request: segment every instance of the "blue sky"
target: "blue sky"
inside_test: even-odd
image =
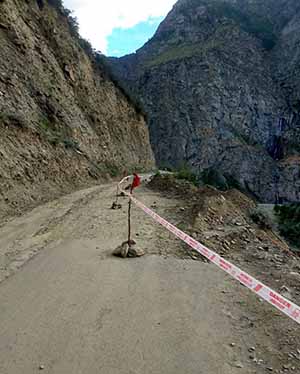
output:
[[[93,47],[106,55],[119,56],[133,52],[144,44],[147,40],[153,36],[159,24],[162,20],[172,8],[177,0],[64,0],[64,5],[69,9],[73,11],[79,22],[80,30],[81,35],[92,43]]]
[[[107,54],[110,56],[119,57],[134,52],[145,44],[154,34],[164,17],[150,17],[148,21],[141,22],[131,28],[114,28],[111,35],[107,36]]]

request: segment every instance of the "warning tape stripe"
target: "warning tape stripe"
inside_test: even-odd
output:
[[[195,250],[228,274],[266,301],[283,313],[295,321],[300,325],[300,307],[295,304],[267,286],[225,259],[176,227],[153,211],[131,195],[122,189],[121,185],[124,181],[128,181],[129,177],[125,177],[119,184],[120,190],[128,196],[136,205],[157,222],[168,230]]]

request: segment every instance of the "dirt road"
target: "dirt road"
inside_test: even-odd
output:
[[[0,310],[0,374],[30,374],[40,372],[55,374],[182,374],[220,374],[280,372],[278,368],[284,363],[278,355],[279,351],[273,336],[257,328],[255,322],[263,316],[274,314],[269,306],[259,302],[257,298],[213,266],[203,262],[190,260],[182,244],[135,208],[133,216],[135,234],[138,245],[147,251],[146,257],[125,260],[112,257],[111,253],[126,237],[126,200],[122,201],[123,209],[116,211],[109,210],[116,188],[110,184],[78,192],[38,208],[24,216],[5,224],[0,230]],[[177,224],[180,219],[180,202],[163,197],[142,187],[137,194],[150,207],[156,201],[156,211]]]

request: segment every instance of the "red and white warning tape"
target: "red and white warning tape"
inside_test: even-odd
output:
[[[157,222],[206,258],[235,279],[269,303],[286,315],[295,321],[300,324],[300,307],[298,306],[281,295],[239,268],[223,258],[219,255],[206,247],[182,231],[167,221],[135,198],[130,194],[123,190],[121,186],[124,181],[128,181],[129,177],[125,177],[119,184],[120,190],[126,194],[136,205]]]

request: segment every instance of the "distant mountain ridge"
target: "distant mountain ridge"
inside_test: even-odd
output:
[[[134,54],[110,60],[114,73],[135,95],[140,97],[147,112],[152,145],[158,165],[177,167],[186,164],[195,172],[215,175],[229,185],[232,181],[261,200],[267,202],[300,201],[300,2],[292,0],[179,0],[159,27],[153,38]]]

